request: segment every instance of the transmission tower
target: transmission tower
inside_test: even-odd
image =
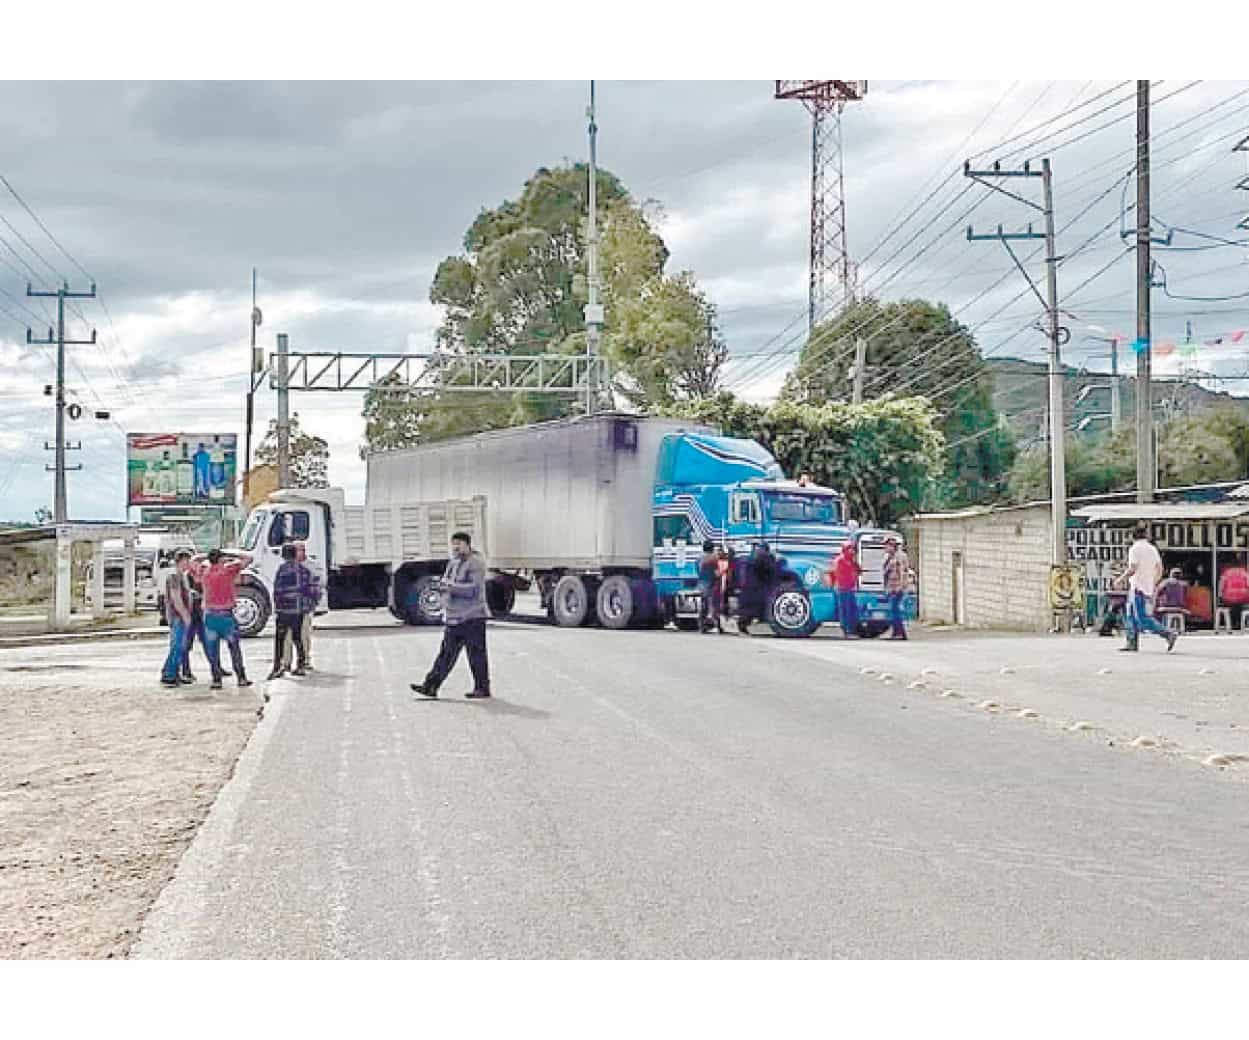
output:
[[[845,303],[854,297],[855,279],[847,244],[841,116],[845,103],[863,99],[867,91],[867,81],[776,80],[774,98],[801,101],[812,116],[810,231],[809,262],[809,333],[813,330],[818,317],[828,309],[830,294],[839,290]]]

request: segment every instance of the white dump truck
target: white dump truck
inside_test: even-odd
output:
[[[240,578],[235,613],[242,634],[252,636],[261,633],[271,615],[273,580],[282,561],[282,546],[289,541],[303,541],[307,548],[307,562],[321,580],[322,598],[319,611],[368,607],[389,607],[397,617],[407,617],[404,605],[424,599],[424,610],[432,619],[441,613],[441,596],[437,583],[448,558],[450,535],[459,529],[469,532],[477,546],[482,543],[485,526],[485,498],[480,496],[455,501],[375,502],[370,498],[363,506],[347,506],[342,489],[284,489],[273,493],[248,516],[238,546],[255,560]]]

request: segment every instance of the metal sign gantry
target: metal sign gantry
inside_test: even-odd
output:
[[[584,393],[588,388],[596,393],[610,384],[608,361],[601,355],[456,355],[434,351],[422,353],[291,352],[270,355],[270,388],[281,390],[282,357],[285,361],[285,388],[289,391],[386,391],[399,393],[500,391],[554,394]]]

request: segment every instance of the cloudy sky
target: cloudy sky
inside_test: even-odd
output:
[[[68,384],[83,404],[108,406],[116,422],[72,424],[84,470],[69,476],[72,515],[112,519],[124,514],[124,430],[242,431],[251,266],[259,267],[264,345],[289,332],[293,350],[399,351],[429,347],[439,316],[427,297],[439,259],[458,251],[464,230],[479,210],[515,195],[535,167],[584,158],[586,83],[213,83],[0,83],[0,170],[70,255],[97,280],[102,301],[78,304],[101,344],[72,348]],[[1108,347],[1088,337],[1134,330],[1134,264],[1119,238],[1121,205],[1133,203],[1134,84],[1075,80],[1058,82],[871,81],[868,98],[846,110],[844,128],[849,239],[864,291],[888,298],[919,295],[947,302],[991,356],[1043,357],[1039,305],[999,244],[966,241],[966,226],[1019,228],[1040,215],[964,180],[960,165],[1052,156],[1060,251],[1059,288],[1072,336],[1064,360],[1105,369]],[[719,309],[734,360],[727,374],[730,387],[760,400],[775,392],[805,332],[810,122],[799,103],[772,100],[772,82],[600,83],[599,157],[636,196],[660,201],[671,270],[691,269]],[[1175,351],[1155,363],[1165,374],[1186,367],[1221,377],[1219,389],[1248,393],[1249,338],[1231,341],[1249,322],[1249,258],[1235,225],[1249,210],[1249,191],[1235,187],[1249,172],[1249,154],[1232,150],[1249,132],[1249,82],[1158,81],[1153,90],[1153,196],[1158,235],[1173,227],[1171,248],[1157,251],[1168,285],[1155,291],[1154,342],[1225,342]],[[48,306],[24,298],[26,281],[87,280],[0,184],[0,519],[27,519],[52,496],[43,443],[52,436],[53,410],[41,387],[55,376],[50,353],[25,345],[25,321],[47,327]],[[295,397],[305,427],[330,439],[332,481],[363,494],[358,394]],[[268,390],[258,396],[258,432],[274,413]],[[1010,182],[1039,199],[1037,181]],[[1027,265],[1043,287],[1043,264]],[[75,338],[89,326],[74,316]]]

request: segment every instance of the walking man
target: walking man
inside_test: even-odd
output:
[[[462,649],[466,649],[475,688],[465,696],[471,699],[491,697],[486,639],[486,620],[489,615],[486,599],[485,564],[480,554],[472,550],[470,534],[458,532],[452,536],[452,554],[441,581],[444,609],[444,634],[439,654],[423,682],[410,684],[415,693],[428,698],[437,698],[439,689],[455,665]]]
[[[293,640],[297,653],[297,664],[292,674],[301,677],[306,675],[306,652],[302,632],[304,609],[311,587],[311,575],[307,568],[297,560],[297,550],[294,544],[288,543],[282,546],[283,563],[275,574],[273,585],[275,617],[274,665],[266,679],[274,680],[286,672],[285,645]]]
[[[164,594],[164,603],[170,634],[169,650],[162,670],[161,683],[165,688],[191,684],[194,680],[180,675],[188,631],[192,623],[191,593],[187,580],[187,573],[190,566],[191,552],[186,549],[178,549],[175,553],[175,569],[167,576]]]
[[[204,616],[207,651],[212,672],[211,689],[221,690],[223,673],[220,662],[220,644],[224,639],[229,649],[234,673],[239,688],[252,686],[252,682],[247,678],[233,612],[236,600],[235,586],[239,573],[252,562],[252,556],[246,553],[228,554],[219,549],[213,549],[206,555],[194,559],[194,572],[204,591]]]
[[[903,601],[908,590],[910,569],[909,560],[898,539],[891,536],[885,540],[885,556],[883,567],[884,588],[888,598],[892,628],[891,639],[907,640],[903,611]]]
[[[857,592],[859,577],[863,571],[857,560],[855,545],[852,539],[845,542],[839,555],[834,559],[831,569],[831,576],[836,596],[839,622],[847,639],[856,637],[858,625]]]
[[[304,662],[302,668],[307,671],[313,671],[312,656],[312,640],[313,618],[320,601],[321,590],[319,577],[307,564],[306,542],[294,542],[295,552],[295,561],[305,569],[302,600],[299,611],[301,616],[300,634],[302,638]],[[286,672],[291,668],[293,640],[289,633],[282,643],[280,672]]]
[[[1125,623],[1127,642],[1121,651],[1134,652],[1138,650],[1139,634],[1143,631],[1155,634],[1167,641],[1168,652],[1172,651],[1179,634],[1168,629],[1153,616],[1153,603],[1156,590],[1163,574],[1163,564],[1157,549],[1149,540],[1149,526],[1139,522],[1134,529],[1135,540],[1128,553],[1128,567],[1126,573],[1129,583],[1129,590]]]

